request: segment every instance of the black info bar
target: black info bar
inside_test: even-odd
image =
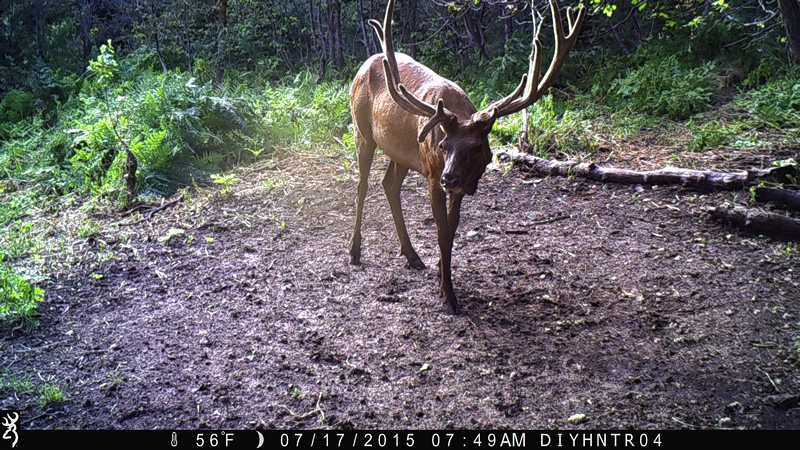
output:
[[[0,441],[0,448],[68,448],[74,445],[80,448],[98,445],[123,445],[147,449],[304,449],[308,448],[331,449],[363,448],[368,449],[474,449],[515,448],[556,449],[682,449],[687,446],[710,445],[715,447],[748,445],[769,446],[770,443],[795,442],[800,435],[799,431],[685,430],[659,431],[604,431],[558,430],[554,431],[484,430],[371,430],[200,430],[196,431],[176,430],[137,431],[127,430],[18,430],[14,447],[9,438]]]

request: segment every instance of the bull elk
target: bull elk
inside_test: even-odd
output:
[[[547,72],[540,78],[541,46],[535,35],[528,71],[511,94],[478,111],[461,88],[410,57],[394,50],[391,25],[395,0],[389,0],[383,24],[375,20],[368,21],[377,33],[383,53],[371,56],[361,67],[351,85],[350,102],[360,175],[354,231],[350,243],[351,264],[361,264],[361,223],[368,178],[376,147],[380,147],[390,159],[382,184],[388,200],[400,242],[400,253],[405,256],[411,267],[423,270],[425,266],[411,244],[403,217],[400,199],[401,185],[409,170],[417,171],[427,179],[430,201],[436,225],[440,250],[440,292],[446,311],[457,315],[459,310],[451,279],[451,256],[454,237],[459,224],[461,204],[464,194],[473,195],[480,179],[492,158],[488,137],[497,118],[523,110],[538,100],[553,83],[570,50],[574,47],[585,13],[585,8],[581,7],[576,16],[571,8],[567,9],[568,31],[565,35],[557,1],[550,0],[555,38],[555,54]]]

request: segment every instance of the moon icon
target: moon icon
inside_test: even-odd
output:
[[[257,447],[256,448],[258,449],[262,447],[264,443],[264,438],[261,432],[260,431],[256,431],[258,435],[259,439],[259,443]]]

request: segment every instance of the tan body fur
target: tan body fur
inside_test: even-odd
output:
[[[350,243],[351,264],[361,264],[361,225],[368,178],[377,146],[391,159],[382,183],[390,206],[400,242],[400,253],[406,257],[410,266],[419,269],[426,267],[411,245],[404,221],[400,199],[401,184],[410,169],[421,173],[428,181],[430,202],[436,225],[439,247],[440,293],[447,313],[458,314],[458,306],[451,278],[451,261],[453,242],[460,219],[460,208],[463,196],[475,194],[480,179],[492,157],[487,138],[497,117],[520,111],[536,101],[552,83],[569,51],[574,45],[585,11],[581,9],[576,19],[568,8],[569,34],[563,32],[556,0],[550,0],[556,38],[556,55],[544,78],[540,77],[540,44],[535,38],[528,71],[514,92],[478,112],[461,88],[405,54],[395,52],[391,34],[391,21],[395,0],[388,0],[384,22],[370,21],[378,36],[384,53],[369,58],[362,66],[355,77],[349,93],[360,175],[354,231]]]

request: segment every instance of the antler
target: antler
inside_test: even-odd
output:
[[[528,73],[523,75],[519,86],[509,95],[493,103],[478,113],[481,118],[489,114],[494,118],[511,114],[523,110],[537,101],[553,83],[567,56],[574,46],[577,40],[578,32],[584,19],[586,10],[584,6],[579,9],[576,17],[571,7],[567,9],[568,28],[569,32],[565,36],[557,0],[549,0],[550,8],[552,13],[555,39],[555,51],[553,59],[547,71],[541,81],[539,81],[541,66],[541,45],[536,34],[533,39],[533,49],[529,59],[530,63]]]
[[[375,29],[384,54],[383,64],[387,90],[390,96],[401,108],[410,113],[430,118],[418,135],[418,141],[423,142],[430,131],[438,124],[442,124],[446,129],[457,122],[455,115],[444,107],[443,99],[439,99],[435,107],[410,93],[401,82],[393,44],[391,24],[395,0],[389,0],[386,11],[383,26],[377,20],[371,19],[367,22]]]

